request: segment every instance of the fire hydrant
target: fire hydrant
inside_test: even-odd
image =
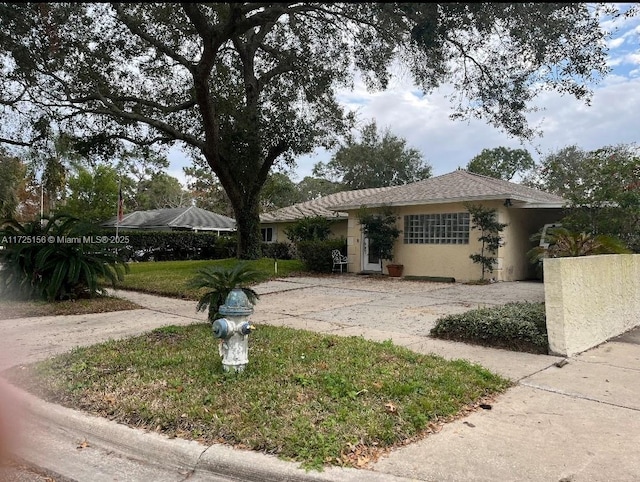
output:
[[[245,293],[240,288],[234,288],[226,298],[225,304],[220,307],[218,311],[223,317],[215,320],[212,326],[213,335],[221,340],[219,347],[219,353],[222,358],[223,370],[227,372],[243,372],[248,362],[248,336],[255,327],[248,320],[248,316],[253,313],[253,309]]]

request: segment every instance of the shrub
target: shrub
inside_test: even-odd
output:
[[[262,243],[262,251],[263,257],[276,259],[283,260],[289,260],[293,258],[291,250],[292,247],[291,244],[284,242],[278,242],[274,243]]]
[[[328,239],[331,233],[331,229],[332,221],[322,216],[314,216],[312,217],[306,216],[289,226],[284,231],[287,236],[292,242],[297,243],[303,241],[322,241]]]
[[[549,229],[547,236],[548,246],[537,246],[533,248],[527,253],[532,263],[539,264],[544,257],[571,257],[586,256],[604,254],[628,254],[632,252],[626,247],[622,241],[612,236],[604,235],[597,235],[581,232],[576,232],[560,227]],[[531,237],[532,242],[540,239],[540,232]]]
[[[302,241],[297,244],[297,250],[299,258],[304,262],[307,270],[315,272],[320,272],[329,273],[332,271],[333,263],[331,252],[336,248],[346,255],[346,240],[343,238],[338,240],[312,241]]]
[[[471,310],[462,314],[450,315],[438,319],[435,326],[430,332],[433,337],[519,351],[523,351],[535,353],[548,353],[548,343],[544,303],[534,303],[516,302],[494,307]]]
[[[127,244],[121,247],[127,258],[137,261],[147,261],[152,259],[158,261],[170,260],[174,261],[195,259],[223,259],[235,257],[237,249],[237,236],[219,236],[215,233],[207,232],[177,231],[136,231],[128,230],[119,232],[119,236],[127,240]],[[109,230],[109,236],[114,234],[113,230]]]
[[[394,256],[393,252],[395,243],[401,232],[396,226],[396,222],[398,218],[388,206],[385,206],[381,212],[372,212],[366,208],[361,208],[357,215],[358,220],[362,227],[363,233],[369,240],[369,244],[371,251],[377,255],[380,259],[385,260],[392,261]]]
[[[91,297],[104,293],[104,289],[99,286],[99,280],[104,279],[115,288],[116,282],[121,281],[128,270],[128,266],[117,249],[117,245],[96,236],[97,230],[95,226],[65,214],[60,214],[41,220],[36,220],[22,224],[12,219],[3,221],[0,231],[0,240],[3,244],[4,249],[0,250],[0,261],[3,266],[3,275],[0,285],[0,293],[16,298],[40,298],[50,301]]]
[[[470,257],[474,263],[480,264],[482,268],[481,280],[484,280],[487,272],[492,273],[497,262],[497,252],[503,241],[501,233],[509,224],[497,222],[497,209],[487,208],[479,204],[464,203],[471,216],[472,220],[472,228],[481,230],[481,234],[478,239],[481,243],[481,249],[480,253],[471,254]]]

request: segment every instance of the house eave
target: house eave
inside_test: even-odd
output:
[[[523,209],[561,209],[566,207],[566,203],[554,202],[527,202],[515,204],[511,206],[512,208]]]
[[[292,216],[286,217],[271,219],[261,219],[260,224],[270,224],[285,223],[296,222],[304,218],[301,216],[297,217]],[[334,214],[321,216],[329,220],[344,220],[348,219],[348,213],[344,212],[335,212]],[[330,207],[326,209],[331,209]]]
[[[363,206],[369,208],[373,208],[389,206],[394,206],[398,207],[420,205],[443,204],[460,203],[464,202],[483,201],[490,201],[510,199],[513,201],[522,201],[526,203],[530,202],[531,200],[511,194],[497,194],[499,195],[483,196],[471,196],[433,199],[416,199],[404,201],[385,202],[381,202],[353,205],[340,205],[338,208],[346,211],[358,209]]]

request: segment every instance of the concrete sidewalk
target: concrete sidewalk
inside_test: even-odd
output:
[[[389,454],[366,470],[336,469],[308,473],[291,464],[263,454],[236,450],[220,445],[206,446],[141,431],[47,403],[18,390],[16,394],[27,414],[22,417],[24,440],[19,452],[26,460],[76,481],[279,480],[349,480],[503,481],[640,481],[640,335],[638,330],[567,360],[563,367],[555,366],[562,358],[513,352],[433,339],[427,336],[436,319],[444,314],[461,312],[472,308],[515,301],[544,301],[542,283],[499,283],[482,286],[417,282],[346,275],[329,277],[289,278],[263,283],[256,288],[261,295],[252,321],[348,336],[360,335],[373,340],[389,340],[421,353],[435,353],[450,359],[462,358],[478,363],[518,383],[497,399],[491,410],[483,410],[446,425],[440,432]],[[137,334],[159,326],[201,322],[207,316],[195,312],[195,302],[162,298],[130,292],[116,293],[141,305],[144,309],[126,312],[0,321],[6,343],[0,367],[31,362],[77,346]]]

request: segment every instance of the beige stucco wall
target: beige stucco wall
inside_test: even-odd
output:
[[[547,328],[551,353],[570,356],[591,348],[640,324],[640,254],[629,254],[627,255],[604,255],[580,257],[544,259],[544,279]]]
[[[402,232],[395,245],[393,263],[404,264],[403,276],[453,277],[458,281],[466,281],[480,278],[481,272],[480,266],[472,262],[468,255],[479,251],[480,246],[477,240],[478,235],[472,231],[469,244],[447,245],[425,244],[404,244]],[[355,272],[362,271],[362,234],[361,227],[356,218],[357,211],[350,211],[349,217],[348,233],[347,237],[349,264],[349,270]],[[460,202],[434,205],[394,207],[393,212],[398,216],[397,225],[400,230],[404,229],[404,216],[411,214],[428,214],[466,212],[464,207]],[[384,266],[382,272],[387,273]]]
[[[531,235],[537,233],[545,224],[557,222],[562,218],[562,209],[546,209],[506,207],[502,205],[499,208],[499,221],[508,224],[503,232],[504,244],[499,251],[500,260],[499,281],[514,281],[535,278],[536,274],[535,266],[531,264],[526,254],[536,243],[530,240]]]
[[[452,277],[461,282],[481,279],[481,266],[470,259],[470,254],[480,253],[481,245],[478,239],[480,231],[473,228],[470,233],[469,244],[404,244],[402,233],[396,243],[393,263],[404,264],[403,276]],[[560,210],[506,208],[500,200],[483,202],[483,206],[496,209],[499,222],[509,224],[503,233],[504,245],[497,252],[497,263],[492,273],[486,273],[485,278],[493,278],[498,281],[510,281],[526,279],[532,277],[533,270],[525,254],[532,245],[528,238],[547,222],[556,222],[560,215]],[[349,264],[349,270],[353,272],[362,271],[362,238],[361,227],[357,221],[357,211],[350,211],[347,237]],[[394,207],[393,211],[398,217],[397,225],[400,230],[404,229],[403,215],[467,212],[462,202],[444,204]]]
[[[480,244],[477,239],[479,235],[479,231],[471,230],[468,244],[448,244],[441,245],[435,244],[404,244],[402,233],[396,244],[396,255],[394,262],[404,265],[403,275],[414,276],[452,277],[459,281],[467,281],[481,278],[481,266],[472,262],[469,256],[474,253],[480,252]],[[404,230],[403,216],[411,214],[430,214],[467,212],[466,208],[460,203],[450,203],[437,205],[419,206],[408,206],[397,210],[400,217],[398,221],[400,230]]]

